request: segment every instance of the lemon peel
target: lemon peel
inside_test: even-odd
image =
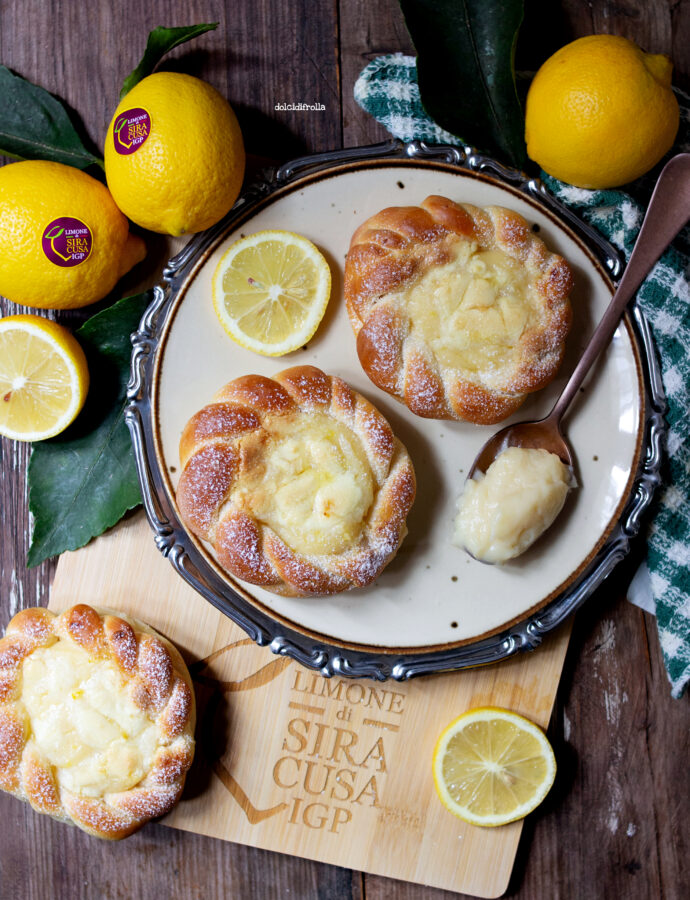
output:
[[[649,171],[673,145],[679,123],[679,106],[671,87],[672,63],[666,56],[646,53],[626,38],[612,35],[593,35],[576,40],[561,48],[542,65],[532,82],[527,96],[525,134],[528,155],[548,173],[562,181],[584,188],[604,189],[624,185]]]
[[[104,160],[108,186],[119,208],[134,222],[146,229],[175,236],[204,230],[216,223],[229,211],[238,196],[244,176],[245,154],[240,126],[227,100],[210,85],[196,77],[174,72],[157,72],[143,79],[121,101],[112,118],[105,141]]]
[[[0,293],[16,303],[38,308],[75,309],[98,301],[110,292],[122,275],[144,258],[146,250],[143,239],[129,233],[129,224],[105,186],[82,171],[59,163],[39,160],[11,163],[0,169]]]

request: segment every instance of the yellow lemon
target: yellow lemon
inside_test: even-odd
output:
[[[134,87],[118,105],[108,130],[105,146],[105,166],[108,185],[118,206],[133,221],[147,229],[176,236],[201,231],[216,223],[229,211],[239,194],[244,174],[245,156],[241,132],[235,114],[226,100],[210,85],[189,75],[169,72],[151,74]]]
[[[679,107],[671,88],[672,64],[666,56],[647,54],[626,38],[610,35],[594,35],[579,39],[561,48],[542,65],[530,86],[526,107],[526,138],[528,155],[552,176],[579,187],[601,189],[626,184],[650,170],[672,146],[679,125]]]
[[[109,293],[123,274],[145,256],[145,244],[140,238],[130,234],[127,220],[118,208],[104,185],[85,173],[69,166],[47,161],[23,161],[0,167],[0,293],[15,303],[41,308],[72,309],[94,303]]]
[[[556,764],[552,749],[542,729],[520,715],[500,708],[484,707],[468,711],[449,725],[438,739],[433,758],[433,774],[436,790],[442,802],[451,812],[469,823],[482,826],[499,826],[524,817],[541,803],[551,787],[555,778]]]
[[[213,278],[213,297],[216,314],[226,331],[238,344],[263,355],[279,356],[300,348],[312,337],[325,313],[330,294],[331,275],[328,263],[313,243],[300,235],[287,231],[267,230],[242,238],[230,246],[217,265]]]
[[[58,435],[74,420],[82,408],[88,391],[89,375],[85,355],[77,340],[61,325],[35,315],[17,315],[0,319],[0,434],[13,439],[25,441],[36,441]]]

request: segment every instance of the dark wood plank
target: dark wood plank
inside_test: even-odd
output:
[[[343,146],[357,146],[389,139],[391,135],[371,117],[364,113],[354,100],[353,86],[361,70],[373,59],[382,54],[394,52],[414,53],[414,48],[406,28],[397,0],[379,0],[373,3],[368,0],[339,0],[340,54],[342,94]]]

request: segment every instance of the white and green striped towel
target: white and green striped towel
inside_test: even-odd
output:
[[[687,230],[659,261],[639,291],[638,303],[650,322],[658,347],[668,407],[666,417],[668,425],[667,460],[665,476],[648,533],[648,557],[649,583],[656,615],[661,646],[674,698],[680,697],[690,676],[690,427],[690,290],[687,277],[690,264],[690,244]],[[371,61],[361,73],[354,87],[355,100],[395,136],[405,141],[417,139],[432,143],[463,143],[440,127],[426,114],[421,104],[414,57],[393,53]],[[617,190],[593,191],[573,187],[541,173],[546,186],[560,200],[598,230],[628,258],[634,244],[654,181],[648,177],[628,186],[629,193]],[[681,122],[673,153],[690,151],[690,98],[680,94]]]

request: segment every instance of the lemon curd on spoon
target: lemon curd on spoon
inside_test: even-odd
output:
[[[510,447],[499,454],[481,479],[468,478],[458,504],[458,513],[455,523],[454,543],[468,551],[475,559],[489,563],[503,563],[522,554],[550,527],[562,509],[571,485],[571,473],[557,455],[542,449]]]

